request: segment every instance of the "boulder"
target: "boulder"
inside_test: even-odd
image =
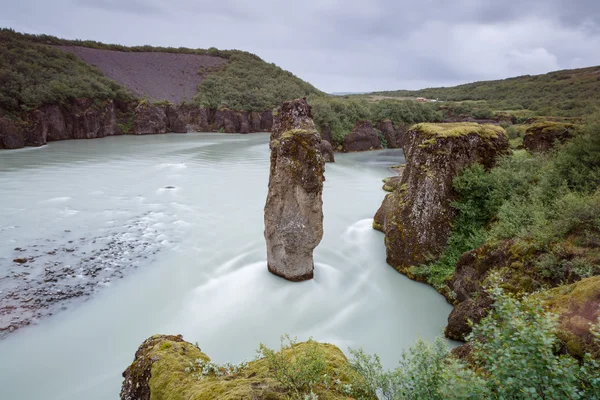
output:
[[[345,152],[353,152],[373,150],[382,148],[379,138],[371,122],[367,121],[360,121],[356,123],[352,132],[344,137],[344,141],[342,150]]]
[[[156,134],[165,134],[168,130],[168,121],[166,113],[166,106],[152,104],[146,101],[141,101],[135,109],[134,114],[133,131],[132,133],[137,135]]]
[[[331,162],[331,163],[335,162],[334,150],[333,149],[332,145],[326,140],[321,140],[320,149],[322,155],[326,163],[327,162]]]
[[[207,400],[219,399],[224,400],[255,400],[260,399],[283,400],[293,398],[296,393],[289,387],[283,385],[277,378],[275,371],[269,368],[268,360],[261,358],[231,369],[212,363],[209,357],[196,346],[183,340],[182,336],[162,335],[155,335],[143,342],[136,352],[134,361],[123,373],[123,381],[120,396],[121,400],[182,400],[186,399]],[[277,359],[293,360],[296,355],[305,356],[310,351],[312,355],[316,352],[323,356],[324,368],[330,381],[329,385],[315,385],[314,390],[318,398],[333,400],[349,399],[348,394],[342,393],[342,384],[347,385],[352,381],[349,375],[350,365],[344,354],[335,345],[313,342],[304,342],[275,353]],[[376,396],[361,392],[361,398],[375,400]],[[213,368],[204,368],[205,374],[201,370],[205,364]]]
[[[404,148],[407,161],[400,183],[392,193],[387,195],[374,221],[374,227],[384,231],[388,263],[400,272],[411,276],[410,268],[436,259],[445,248],[455,212],[451,205],[455,195],[452,186],[452,180],[463,168],[474,163],[481,163],[489,169],[500,156],[507,153],[509,148],[508,139],[505,132],[501,127],[475,124],[417,124],[407,134]]]
[[[314,269],[313,250],[321,241],[323,234],[322,194],[324,177],[324,166],[325,162],[320,150],[321,140],[312,120],[311,109],[304,98],[284,103],[280,109],[274,122],[270,142],[271,153],[269,187],[265,210],[265,232],[268,268],[271,273],[292,281],[300,281],[312,279]]]
[[[563,143],[569,139],[572,138],[577,127],[577,125],[570,123],[547,121],[535,123],[526,129],[523,144],[524,148],[530,152],[544,152],[550,150],[556,142]]]
[[[20,123],[18,121],[2,116],[0,119],[0,149],[16,149],[21,148],[25,146],[25,139],[23,134],[23,130]]]

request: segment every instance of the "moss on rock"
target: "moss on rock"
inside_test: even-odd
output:
[[[415,125],[410,129],[434,138],[438,137],[442,138],[468,136],[466,135],[474,134],[484,138],[490,138],[495,139],[501,136],[506,136],[505,130],[499,126],[487,124],[470,123],[464,122],[466,123],[421,123]]]
[[[211,400],[215,399],[230,400],[280,400],[292,398],[292,394],[276,380],[265,358],[250,362],[246,367],[234,373],[217,376],[210,375],[201,377],[197,374],[189,372],[189,367],[198,361],[210,362],[209,357],[201,352],[199,348],[183,340],[181,336],[156,335],[146,340],[140,347],[136,353],[134,361],[123,374],[124,378],[121,394],[121,400]],[[323,354],[327,364],[326,373],[334,382],[338,379],[343,383],[349,383],[348,371],[349,364],[344,354],[336,346],[329,344],[317,343],[318,348]],[[349,397],[337,391],[335,387],[327,387],[323,385],[315,385],[314,392],[323,400],[347,399]],[[293,351],[301,351],[309,343],[300,343],[294,346]],[[283,351],[289,352],[292,357],[291,348]]]
[[[539,295],[544,301],[549,311],[559,315],[559,328],[557,335],[565,344],[570,354],[579,357],[583,357],[585,353],[589,353],[596,358],[600,358],[600,346],[592,334],[591,327],[598,323],[600,315],[600,276],[594,276],[569,285],[561,286],[544,292]]]

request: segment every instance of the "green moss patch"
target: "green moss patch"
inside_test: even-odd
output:
[[[484,138],[496,138],[502,135],[506,135],[505,131],[502,127],[493,125],[487,125],[475,123],[420,123],[411,127],[411,129],[435,138],[458,137],[474,134]]]

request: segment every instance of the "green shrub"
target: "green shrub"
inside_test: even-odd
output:
[[[327,369],[327,365],[324,353],[319,347],[317,343],[309,339],[305,346],[299,347],[296,339],[291,339],[288,335],[284,335],[281,339],[281,349],[277,351],[270,349],[261,343],[258,352],[258,357],[265,359],[269,369],[275,379],[282,384],[283,387],[295,394],[295,399],[303,399],[305,395],[311,394],[315,385],[322,383]]]
[[[600,370],[595,362],[588,361],[581,367],[573,357],[558,355],[559,343],[555,334],[558,324],[557,315],[546,313],[541,302],[533,297],[527,297],[521,301],[504,294],[501,288],[494,287],[489,292],[495,302],[488,316],[476,325],[468,338],[473,344],[473,355],[477,368],[484,377],[491,398],[504,399],[584,399],[597,398],[600,394]]]

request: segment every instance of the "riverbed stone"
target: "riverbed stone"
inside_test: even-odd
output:
[[[320,151],[321,139],[314,125],[310,107],[305,99],[299,99],[282,104],[274,121],[270,144],[271,150],[269,189],[264,213],[268,268],[270,272],[291,281],[300,281],[312,279],[314,272],[313,251],[322,239],[323,233],[322,193],[323,187],[325,161]]]

